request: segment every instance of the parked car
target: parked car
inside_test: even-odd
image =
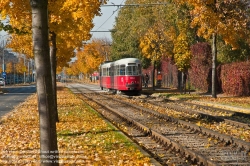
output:
[[[5,84],[5,79],[4,78],[0,78],[0,86],[4,86]]]

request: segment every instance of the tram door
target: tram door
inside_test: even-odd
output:
[[[110,81],[111,89],[114,89],[114,66],[112,63],[110,70]]]
[[[100,86],[103,90],[103,86],[102,79],[103,81],[102,76],[102,69],[100,65],[99,70],[99,80]]]

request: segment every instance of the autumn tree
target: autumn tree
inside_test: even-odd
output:
[[[27,70],[25,63],[25,58],[26,60],[33,59],[34,59],[34,56],[32,50],[32,44],[31,37],[26,34],[17,34],[13,33],[12,35],[11,33],[11,41],[8,45],[9,48],[12,48],[13,51],[18,53],[17,55],[18,61],[16,65],[16,72],[19,74],[23,74],[25,78],[25,73]]]
[[[212,97],[217,98],[216,89],[216,81],[217,75],[216,77],[217,55],[217,35],[221,36],[225,43],[231,45],[232,49],[237,49],[239,46],[237,42],[240,39],[244,39],[247,35],[248,31],[247,30],[247,23],[249,18],[246,14],[247,5],[247,1],[243,0],[234,0],[230,1],[214,0],[203,1],[189,0],[176,0],[176,2],[181,3],[186,3],[192,6],[193,8],[191,12],[192,16],[192,20],[191,25],[193,27],[198,27],[197,35],[202,37],[208,40],[212,39],[212,53],[213,57],[212,62],[213,60],[212,67]]]
[[[157,19],[163,12],[158,12],[165,8],[163,7],[160,9],[153,5],[149,4],[158,2],[154,0],[128,0],[125,2],[125,6],[119,10],[118,16],[116,20],[116,23],[114,27],[114,31],[112,33],[113,43],[111,49],[112,59],[115,60],[128,57],[135,57],[141,59],[143,68],[148,68],[153,62],[157,62],[152,60],[150,56],[144,55],[143,54],[140,47],[140,42],[143,37],[147,34],[148,36],[148,29],[153,27],[157,23]],[[157,63],[159,65],[159,59]],[[147,43],[144,43],[144,47],[145,45]],[[134,5],[136,6],[129,6]]]
[[[176,35],[177,35],[173,42],[174,43],[173,54],[174,59],[173,57],[174,62],[177,67],[178,71],[178,87],[181,92],[184,90],[186,90],[186,82],[188,70],[190,67],[190,63],[192,56],[190,50],[191,41],[191,36],[188,35],[190,31],[189,24],[189,19],[184,19],[182,20],[178,19],[176,24],[178,32]]]
[[[23,54],[29,59],[30,58],[34,58],[32,50],[32,41],[30,35],[32,34],[26,35],[28,34],[23,35],[25,34],[17,34],[13,33],[12,35],[11,33],[11,41],[7,46],[13,50],[13,51],[18,53]]]
[[[190,65],[191,54],[190,53],[190,46],[192,43],[193,33],[189,25],[190,21],[188,11],[188,7],[184,5],[177,6],[176,4],[168,2],[165,6],[158,6],[154,7],[153,14],[155,17],[157,22],[157,26],[153,27],[156,31],[157,27],[159,32],[153,32],[156,34],[160,34],[158,40],[155,40],[159,47],[162,47],[157,52],[162,55],[160,56],[169,58],[173,62],[174,62],[178,69],[182,74],[186,72]],[[145,49],[150,46],[150,42],[143,44],[141,39],[141,44],[139,45],[144,47],[144,51],[142,48],[142,55],[146,55],[147,50]],[[184,84],[184,78],[180,77],[178,83],[179,81],[179,88],[184,87],[183,82]],[[148,48],[148,54],[152,54]],[[148,40],[151,41],[153,39]]]
[[[152,60],[153,64],[153,91],[155,87],[154,77],[155,79],[155,66],[158,61],[159,64],[159,61],[163,58],[161,57],[167,53],[167,48],[165,43],[167,43],[164,30],[162,25],[160,24],[155,24],[155,25],[151,27],[145,35],[141,38],[140,43],[140,47],[143,55]]]
[[[250,46],[247,42],[247,40],[243,39],[239,39],[238,43],[240,47],[241,48],[232,50],[232,47],[229,45],[225,45],[223,39],[222,41],[220,36],[219,35],[217,42],[217,46],[219,51],[218,52],[218,63],[228,63],[244,61],[248,61],[250,58]]]
[[[100,15],[100,8],[101,2],[105,4],[105,1],[94,0],[94,1],[89,0],[85,1],[73,0],[58,0],[60,1],[48,0],[49,16],[49,24],[51,37],[52,41],[56,40],[56,46],[51,41],[52,57],[55,57],[56,52],[57,58],[56,64],[60,69],[64,66],[70,61],[70,57],[72,57],[74,49],[81,46],[83,40],[89,40],[91,36],[89,32],[93,27],[92,19],[96,16]],[[30,26],[31,28],[31,12],[28,0],[24,1],[13,0],[9,1],[5,0],[2,3],[2,8],[1,13],[2,19],[5,19],[8,13],[8,15],[11,28],[6,28],[5,29],[16,33],[20,35],[14,37],[15,39],[19,38],[16,43],[19,43],[19,46],[15,45],[16,50],[21,50],[25,47],[26,48],[30,48],[30,52],[32,52]],[[52,73],[54,80],[55,78],[55,70]],[[9,5],[10,2],[13,5]]]
[[[24,58],[20,56],[23,56],[19,54],[20,55],[17,55],[18,60],[15,66],[16,66],[16,72],[19,74],[23,74],[26,70],[26,68],[24,64]]]
[[[6,72],[9,73],[13,73],[14,69],[13,71],[14,67],[12,62],[7,62],[6,67]]]
[[[51,69],[49,56],[48,21],[48,1],[41,1],[31,0],[30,4],[32,11],[32,28],[33,46],[35,58],[36,69],[37,79],[36,77],[37,83],[38,104],[40,127],[40,155],[41,165],[58,165],[58,158],[55,157],[59,155],[58,151],[57,140],[55,115],[54,106],[55,108],[53,97],[52,88],[52,84]],[[53,157],[45,157],[47,156],[55,156]]]
[[[96,48],[99,52],[101,56],[103,56],[105,61],[110,61],[111,59],[111,51],[112,41],[111,43],[110,39],[106,38],[102,38],[98,39],[94,39],[91,41],[96,42],[97,46]]]
[[[78,76],[79,75],[79,71],[76,65],[75,66],[75,62],[74,62],[70,65],[68,66],[70,67],[65,67],[65,74],[71,76]]]
[[[76,55],[77,59],[76,62],[71,65],[72,70],[72,74],[75,70],[75,73],[78,72],[78,74],[82,73],[86,75],[91,74],[99,69],[100,64],[106,60],[109,60],[110,56],[110,41],[106,39],[93,39],[88,43],[84,43],[83,47],[79,50],[77,51]]]
[[[41,154],[46,154],[47,151],[50,154],[57,150],[56,141],[56,134],[54,118],[55,103],[54,104],[52,89],[51,68],[49,56],[49,38],[48,31],[53,32],[57,35],[57,49],[57,60],[57,64],[64,65],[68,62],[73,54],[73,50],[77,47],[81,46],[83,40],[87,40],[91,37],[89,33],[93,25],[92,20],[94,16],[99,15],[100,6],[101,2],[98,0],[93,1],[93,0],[82,1],[76,0],[60,0],[56,1],[52,0],[47,1],[35,0],[26,0],[22,1],[16,0],[3,0],[0,2],[1,20],[8,18],[10,27],[9,32],[20,34],[27,35],[27,38],[30,42],[25,42],[19,47],[24,47],[25,44],[29,46],[24,48],[28,48],[31,43],[33,44],[33,51],[35,58],[37,77],[38,108],[39,110],[41,131]],[[46,158],[41,158],[42,160],[46,160]],[[31,34],[33,34],[33,38],[31,38]],[[56,160],[55,158],[50,160]]]
[[[49,25],[51,34],[56,34],[56,47],[50,47],[56,50],[57,58],[57,68],[61,68],[67,64],[70,60],[70,56],[72,58],[74,49],[81,46],[83,40],[89,40],[91,36],[89,32],[94,26],[92,22],[93,17],[100,15],[100,8],[99,8],[101,4],[99,0],[92,1],[90,0],[86,1],[72,0],[65,0],[58,1],[50,0],[48,1],[49,15]],[[31,53],[32,53],[31,40],[32,42],[30,30],[31,24],[31,12],[30,7],[28,1],[10,0],[12,1],[3,0],[5,1],[1,1],[1,13],[2,19],[5,19],[8,13],[9,18],[9,22],[12,27],[9,31],[17,33],[16,28],[20,34],[15,36],[12,41],[18,43],[12,46],[16,51],[21,50],[24,48],[29,48]],[[8,5],[12,2],[12,6]],[[34,56],[31,54],[27,54],[30,56]],[[105,3],[105,1],[102,2]]]
[[[144,34],[145,34],[149,27],[151,27],[155,22],[155,16],[151,13],[153,13],[153,6],[142,6],[145,5],[143,4],[156,2],[156,0],[127,0],[124,5],[134,4],[138,4],[141,6],[125,6],[119,10],[118,15],[116,19],[116,23],[112,32],[112,36],[113,42],[111,50],[112,58],[112,60],[115,60],[123,58],[132,57],[136,57],[140,59],[144,59],[139,49],[140,41],[140,37]],[[142,62],[144,66],[144,61],[142,61]]]

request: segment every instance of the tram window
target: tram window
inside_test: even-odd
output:
[[[119,75],[119,66],[115,66],[114,76],[115,75]]]
[[[125,65],[120,65],[119,67],[119,71],[120,71],[119,75],[125,75]]]
[[[103,76],[106,76],[106,68],[103,68]]]
[[[132,70],[132,66],[127,66],[126,69],[126,75],[132,75],[133,71]]]
[[[114,66],[111,66],[110,71],[110,76],[114,76]]]
[[[107,68],[107,76],[110,76],[110,68]]]
[[[107,76],[109,76],[109,72],[110,68],[107,68]]]
[[[138,75],[138,70],[137,66],[133,66],[132,69],[133,67],[133,75]]]
[[[137,66],[127,66],[126,70],[126,74],[129,75],[138,75],[138,73]]]

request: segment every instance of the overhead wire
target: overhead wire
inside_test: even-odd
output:
[[[95,30],[97,31],[98,30],[109,20],[118,9],[117,10],[112,12],[114,13],[102,24]]]
[[[99,26],[95,31],[97,31],[110,19],[120,8],[120,6],[121,5],[123,5],[121,4],[125,1],[123,0],[120,4],[120,5],[116,5],[115,4],[111,2],[114,6],[118,6],[118,8],[114,11],[113,11],[112,15]],[[164,4],[148,4],[151,5],[166,5]],[[111,6],[113,5],[108,5]],[[144,5],[143,7],[145,7]],[[105,5],[104,4],[104,6],[105,6]],[[136,5],[135,4],[135,6],[136,6]],[[137,7],[138,7],[138,6],[137,5]]]
[[[95,31],[99,30],[113,15],[119,10],[119,6],[115,11],[113,11],[112,15],[108,18],[107,19],[107,20],[100,25]],[[123,0],[120,5],[123,5],[121,4],[125,1]]]

